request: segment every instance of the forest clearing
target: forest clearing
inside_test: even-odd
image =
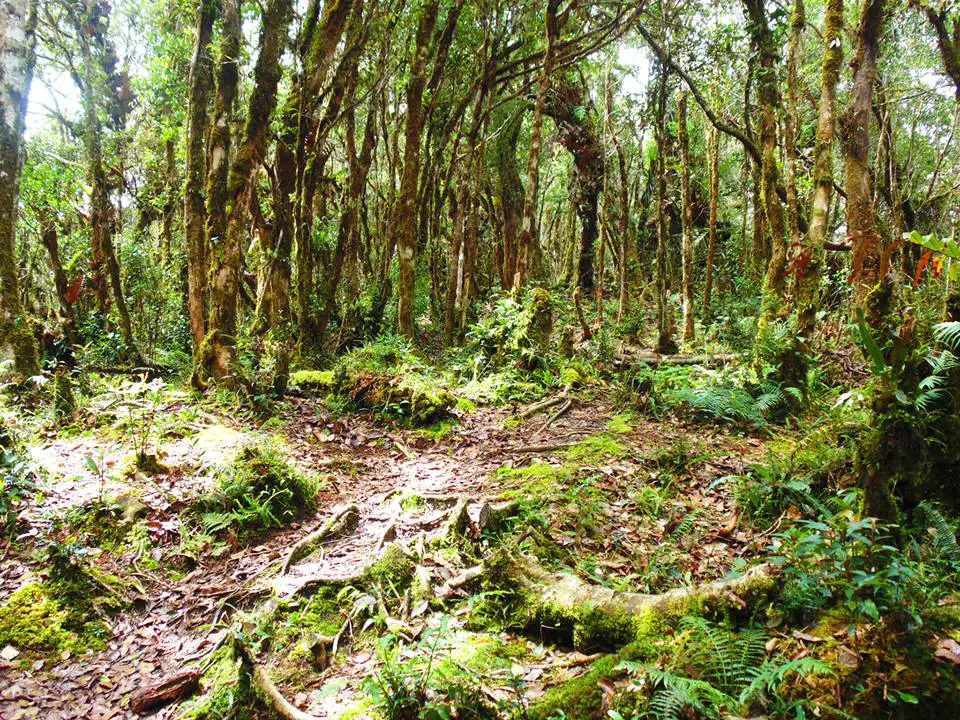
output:
[[[556,0],[508,4],[495,0],[2,0],[0,33],[0,719],[564,720],[911,719],[960,717],[960,543],[960,5],[952,0]]]

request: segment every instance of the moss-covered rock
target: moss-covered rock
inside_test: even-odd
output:
[[[95,615],[78,614],[75,608],[71,608],[55,596],[50,587],[38,582],[29,582],[14,593],[0,607],[0,646],[10,645],[23,652],[41,654],[58,655],[64,651],[81,652],[87,649],[103,649],[108,632],[106,625]]]

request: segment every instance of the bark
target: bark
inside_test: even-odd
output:
[[[48,251],[49,261],[54,278],[54,283],[57,295],[64,335],[71,346],[78,343],[75,312],[69,298],[69,282],[60,259],[58,231],[54,222],[49,219],[45,219],[41,235],[41,242]]]
[[[427,0],[420,12],[417,25],[414,49],[409,78],[406,89],[406,119],[404,155],[399,194],[395,204],[389,232],[395,235],[398,255],[399,279],[397,316],[398,332],[405,337],[414,338],[414,305],[417,227],[416,205],[420,158],[420,145],[423,126],[423,95],[427,80],[426,74],[430,38],[437,21],[438,0]]]
[[[787,57],[787,96],[784,129],[784,177],[786,189],[788,233],[791,247],[799,248],[800,242],[798,197],[796,179],[798,116],[798,102],[797,95],[800,82],[798,71],[798,56],[802,50],[803,33],[805,26],[805,10],[803,0],[795,0],[790,25],[790,38]]]
[[[26,110],[35,59],[37,0],[8,0],[0,10],[0,116],[0,167],[5,168],[0,174],[0,349],[13,351],[15,373],[23,380],[39,373],[38,349],[30,324],[21,302],[15,241],[17,224],[22,148]]]
[[[306,345],[316,326],[312,305],[314,264],[312,240],[314,198],[317,182],[316,171],[318,146],[314,132],[318,124],[312,118],[323,87],[326,82],[333,55],[345,29],[353,7],[353,0],[333,0],[324,4],[321,16],[319,0],[312,0],[302,27],[300,53],[303,69],[298,100],[298,128],[296,144],[296,187],[294,205],[294,228],[297,251],[297,302],[299,314],[300,343]]]
[[[754,50],[758,57],[757,79],[757,95],[760,113],[760,198],[770,252],[763,284],[761,308],[761,318],[767,321],[774,319],[784,306],[786,258],[786,231],[782,203],[777,191],[780,180],[776,156],[777,150],[777,113],[781,100],[776,71],[777,57],[776,41],[769,25],[764,0],[743,0],[749,21],[748,29]]]
[[[103,129],[98,110],[98,100],[102,95],[100,71],[112,52],[106,39],[108,15],[99,4],[88,7],[86,14],[72,18],[80,47],[82,75],[78,76],[85,123],[84,137],[87,153],[89,180],[91,185],[90,214],[92,259],[91,269],[100,306],[106,321],[107,301],[107,276],[119,319],[125,347],[125,353],[134,364],[142,364],[133,335],[131,319],[123,292],[120,269],[113,242],[113,235],[119,217],[109,198],[114,185],[108,180],[103,157]],[[109,81],[106,101],[112,103],[108,108],[115,126],[120,126],[124,117],[116,97],[115,89]],[[100,56],[94,57],[94,46],[98,51]]]
[[[187,295],[188,317],[194,353],[198,350],[206,333],[205,300],[206,272],[206,213],[203,190],[206,163],[205,146],[208,124],[208,107],[212,76],[212,59],[210,55],[210,44],[216,9],[213,0],[200,0],[197,13],[197,26],[188,84],[188,131],[186,151],[186,177],[184,187],[184,234],[187,250]]]
[[[599,196],[604,176],[604,155],[594,122],[585,111],[589,104],[586,88],[579,82],[575,83],[564,77],[555,87],[545,108],[545,112],[552,117],[557,125],[560,143],[572,154],[574,163],[573,184],[573,195],[581,225],[582,232],[578,262],[578,284],[585,293],[594,288],[594,249],[599,233],[599,220],[598,216]]]
[[[223,211],[226,215],[226,232],[222,243],[212,245],[211,259],[210,312],[208,328],[209,351],[198,360],[210,377],[230,383],[240,380],[236,367],[236,349],[238,285],[242,268],[242,244],[246,236],[250,190],[265,154],[270,119],[276,106],[277,88],[282,71],[279,61],[285,42],[292,7],[291,0],[270,0],[264,11],[259,54],[254,71],[254,85],[250,100],[243,138],[230,165]]]
[[[545,10],[545,23],[546,45],[542,70],[538,85],[531,125],[531,133],[527,167],[527,184],[524,199],[522,218],[517,250],[518,254],[516,270],[511,286],[515,292],[521,290],[528,277],[530,260],[536,251],[532,245],[539,242],[534,235],[534,218],[539,187],[539,175],[542,123],[543,115],[546,110],[547,96],[550,90],[551,78],[555,61],[555,45],[559,40],[565,18],[558,15],[560,0],[548,0]]]
[[[813,173],[813,196],[806,244],[796,262],[799,287],[798,318],[797,334],[805,343],[814,333],[816,313],[820,305],[819,288],[824,262],[824,253],[834,184],[832,150],[836,121],[835,117],[836,95],[842,58],[843,0],[828,0],[824,21],[824,47],[816,140],[814,150]]]
[[[502,213],[502,260],[498,267],[501,280],[501,286],[505,291],[512,288],[517,271],[518,249],[520,242],[520,229],[523,216],[525,201],[524,189],[518,167],[516,153],[521,127],[521,115],[512,113],[502,126],[495,139],[494,150],[498,180],[497,187],[500,208]]]
[[[717,215],[719,192],[719,134],[717,130],[711,127],[708,132],[708,151],[710,159],[709,178],[708,245],[707,249],[703,306],[702,310],[704,322],[709,323],[711,316],[711,307],[717,235]]]
[[[658,69],[657,110],[655,137],[657,151],[656,164],[656,208],[657,230],[656,271],[657,315],[658,336],[656,349],[659,354],[673,354],[677,348],[673,336],[672,310],[669,304],[669,280],[667,270],[667,258],[669,230],[669,221],[666,210],[667,196],[666,158],[669,151],[666,123],[667,83],[668,71],[666,65],[661,63]]]
[[[240,46],[239,0],[222,0],[220,48],[216,74],[216,92],[213,117],[211,122],[206,170],[206,226],[204,248],[203,284],[206,298],[211,301],[208,270],[215,251],[222,254],[226,238],[227,215],[226,211],[228,178],[232,140],[230,122],[236,97],[239,78]],[[204,353],[209,354],[209,344],[205,334],[200,346],[195,347],[194,360],[199,366],[210,360],[200,356]],[[195,382],[202,384],[205,380],[195,374]],[[206,325],[205,332],[214,326]]]
[[[608,91],[607,98],[607,112],[611,144],[617,157],[619,176],[618,236],[620,261],[618,281],[619,285],[617,322],[621,323],[627,311],[629,299],[629,288],[628,284],[630,256],[630,250],[633,245],[629,237],[629,216],[630,210],[627,165],[624,151],[619,141],[615,123],[613,119],[612,93]]]
[[[926,16],[937,37],[937,44],[945,72],[955,85],[955,92],[956,98],[960,103],[960,19],[949,15],[948,4],[942,2],[939,7],[935,7],[927,0],[907,0],[913,5],[922,10]]]
[[[681,207],[682,243],[682,270],[684,342],[692,342],[695,336],[693,261],[693,230],[692,203],[690,189],[690,157],[687,124],[687,93],[681,93],[678,98],[678,142],[680,150],[681,170]]]
[[[880,282],[880,240],[876,220],[870,164],[870,123],[874,85],[876,81],[879,38],[885,21],[885,0],[862,0],[856,37],[856,51],[852,61],[853,79],[847,108],[839,121],[841,131],[839,135],[845,163],[845,177],[847,232],[853,247],[852,269],[849,281],[855,286],[858,301],[863,303],[868,292]],[[870,323],[875,326],[882,319],[871,316]]]

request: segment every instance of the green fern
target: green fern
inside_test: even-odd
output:
[[[816,674],[833,675],[833,669],[826,663],[816,658],[810,657],[804,657],[784,662],[779,662],[775,660],[768,660],[751,671],[752,677],[748,685],[741,690],[738,700],[741,706],[746,706],[757,699],[763,694],[775,694],[777,689],[788,676],[795,675],[806,676]]]
[[[960,566],[960,548],[953,530],[945,516],[931,503],[926,500],[918,504],[917,509],[921,519],[925,521],[933,530],[933,544],[937,554],[955,564]]]
[[[650,702],[647,716],[656,720],[685,720],[691,716],[691,711],[698,717],[714,719],[721,717],[721,710],[737,706],[736,700],[705,681],[676,675],[666,670],[647,668],[647,675],[656,690]]]
[[[955,321],[939,323],[933,327],[934,337],[940,342],[948,346],[955,354],[960,354],[960,322]]]

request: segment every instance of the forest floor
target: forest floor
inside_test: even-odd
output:
[[[110,633],[103,650],[50,656],[25,654],[0,660],[0,718],[137,718],[129,708],[131,694],[202,660],[225,639],[236,610],[250,610],[271,582],[278,596],[290,595],[305,578],[353,576],[374,558],[387,537],[401,543],[423,543],[440,532],[456,500],[466,498],[473,523],[485,502],[542,492],[548,469],[574,466],[571,481],[546,504],[546,533],[576,561],[570,568],[586,580],[611,587],[637,587],[648,592],[724,577],[735,560],[763,550],[767,535],[738,527],[736,511],[725,477],[742,472],[745,464],[763,452],[763,441],[670,420],[636,419],[595,388],[576,395],[570,411],[548,424],[549,410],[520,421],[510,409],[481,409],[463,413],[441,438],[419,431],[396,429],[360,416],[332,419],[314,398],[288,398],[278,417],[265,424],[210,403],[199,410],[174,393],[150,410],[150,421],[177,418],[153,444],[161,465],[153,475],[118,472],[138,439],[118,430],[118,414],[93,403],[74,423],[82,430],[68,435],[53,429],[31,442],[30,453],[45,470],[38,498],[25,517],[26,532],[16,548],[7,542],[0,565],[0,603],[43,569],[31,551],[30,538],[54,533],[70,512],[106,496],[115,498],[146,527],[149,543],[97,552],[91,562],[121,579],[131,606],[109,618]],[[204,535],[192,549],[178,515],[192,496],[210,485],[216,472],[245,442],[265,440],[297,467],[323,478],[315,513],[244,544],[233,538],[214,543]],[[550,687],[585,673],[596,656],[539,638],[500,634],[494,638],[502,662],[485,665],[482,690],[495,702],[532,703]],[[294,682],[277,682],[290,702],[318,717],[337,717],[355,701],[363,680],[377,672],[380,660],[370,642],[346,642],[342,657],[318,673],[293,673]],[[275,574],[292,545],[349,503],[358,507],[356,528],[334,539],[282,577]],[[402,630],[411,644],[434,620],[425,608],[407,608],[409,620]],[[441,584],[458,573],[441,552],[428,553],[422,563]],[[466,605],[453,611],[450,622],[461,627]],[[176,706],[167,706],[156,717],[175,717]],[[467,598],[470,594],[456,588],[448,594]]]

